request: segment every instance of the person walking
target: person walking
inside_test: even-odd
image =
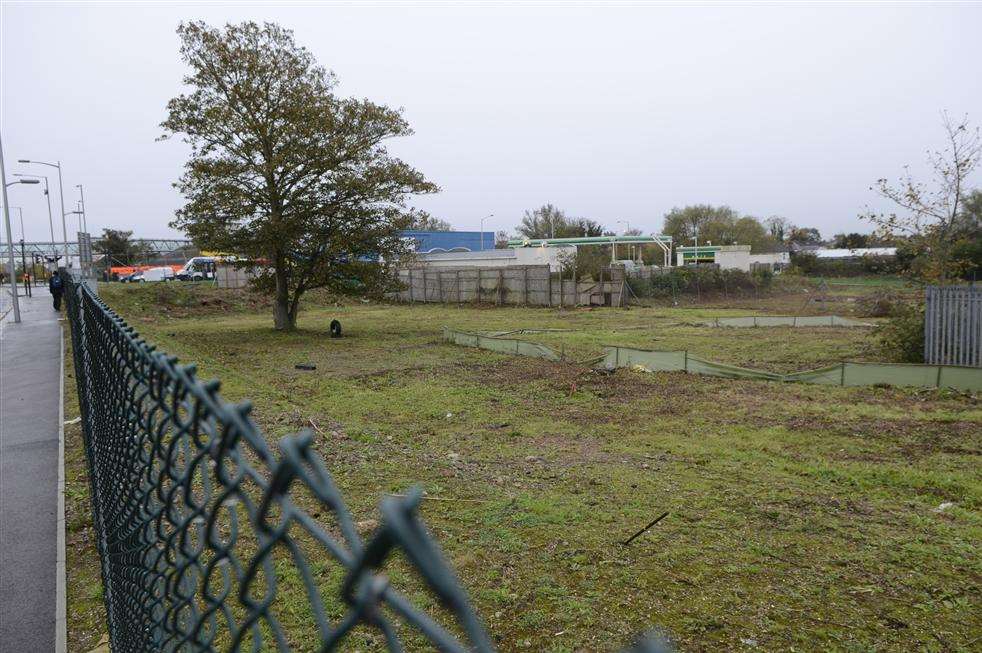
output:
[[[64,290],[64,283],[59,270],[55,270],[49,280],[49,289],[53,298],[53,306],[55,310],[60,312],[62,298]]]

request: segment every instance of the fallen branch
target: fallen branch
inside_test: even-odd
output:
[[[670,514],[667,511],[662,514],[652,521],[646,526],[633,535],[622,543],[622,545],[629,545],[632,541],[638,537],[643,534]]]
[[[474,503],[486,503],[490,502],[489,500],[458,498],[434,496],[432,495],[423,494],[422,499],[427,500]],[[397,493],[390,493],[386,496],[390,496],[404,498],[408,495]]]

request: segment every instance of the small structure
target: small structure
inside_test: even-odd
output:
[[[751,245],[732,245],[726,246],[700,245],[698,246],[681,246],[676,248],[676,264],[680,266],[690,264],[716,264],[722,269],[737,269],[749,272],[756,269],[765,268],[772,270],[777,270],[788,265],[791,261],[787,252],[751,254]]]

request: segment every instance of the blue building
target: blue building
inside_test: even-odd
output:
[[[401,232],[402,238],[412,238],[415,242],[415,252],[420,253],[463,251],[478,251],[482,249],[494,249],[494,231],[436,231],[406,230]]]

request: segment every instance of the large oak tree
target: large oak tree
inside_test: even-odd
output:
[[[179,26],[180,54],[192,71],[184,80],[189,90],[168,102],[164,137],[179,136],[191,146],[191,155],[177,186],[187,199],[172,225],[185,231],[202,248],[230,252],[262,262],[257,283],[274,294],[274,322],[277,329],[294,330],[301,296],[308,290],[324,287],[343,294],[376,294],[395,287],[394,263],[408,251],[398,232],[413,223],[414,211],[405,206],[408,195],[438,191],[421,173],[387,152],[385,141],[413,133],[399,111],[365,100],[336,97],[334,75],[318,65],[309,51],[295,43],[292,32],[274,24],[241,23],[218,29],[196,21]]]

